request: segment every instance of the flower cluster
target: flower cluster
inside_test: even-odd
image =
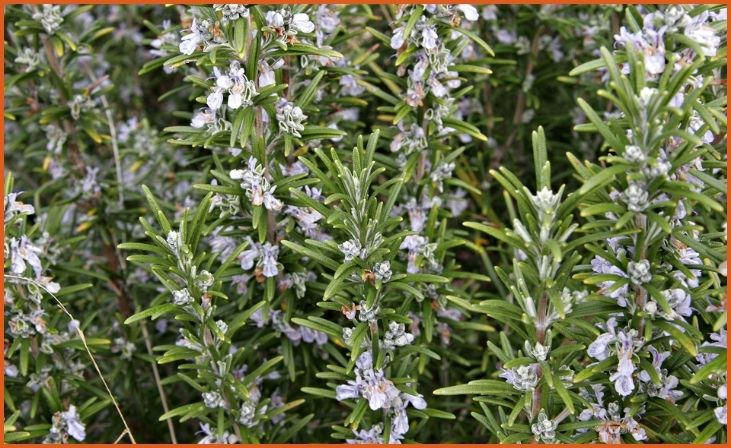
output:
[[[413,395],[399,391],[392,382],[385,377],[382,369],[374,370],[371,352],[367,351],[361,354],[356,362],[355,379],[336,387],[336,399],[339,401],[361,397],[368,401],[369,408],[374,411],[382,409],[390,416],[392,423],[390,434],[391,442],[399,442],[404,436],[409,428],[406,408],[410,405],[417,410],[426,408],[426,403],[421,395]],[[354,433],[357,440],[366,443],[373,439],[375,427],[368,430],[362,430]],[[380,429],[381,425],[375,425]]]
[[[726,222],[726,9],[721,5],[268,5],[216,4],[212,5],[10,5],[5,11],[4,357],[6,442],[346,443],[727,443]]]

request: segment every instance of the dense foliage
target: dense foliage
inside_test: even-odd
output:
[[[726,9],[719,6],[228,5],[202,6],[7,6],[5,11],[4,436],[8,442],[454,442],[521,443],[726,442]]]

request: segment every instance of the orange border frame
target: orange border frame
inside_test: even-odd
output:
[[[54,1],[32,0],[19,2],[0,0],[3,9],[0,13],[0,26],[4,30],[5,6],[11,4],[166,4],[160,1],[124,0],[120,1],[96,0],[77,2],[68,0]],[[375,1],[342,0],[328,1],[296,0],[287,2],[272,0],[256,1],[255,4],[416,4],[427,3],[429,0]],[[0,161],[1,179],[3,186],[5,182],[4,151],[4,85],[5,81],[4,64],[4,49],[0,57],[2,67],[0,93],[3,97],[2,108],[3,112],[0,116],[0,151],[4,157]],[[446,4],[468,3],[476,5],[499,4],[560,4],[560,2],[540,0],[534,1],[505,0],[493,1],[478,0],[474,1],[444,0],[433,3]],[[727,2],[687,2],[668,0],[651,1],[641,0],[624,2],[629,4],[730,4]],[[459,448],[477,448],[492,444],[405,444],[409,446],[431,446]],[[0,382],[0,399],[3,403],[0,414],[4,423],[4,355],[0,363],[3,372]],[[344,444],[266,444],[273,447],[286,448],[294,446],[325,447]],[[573,5],[594,4],[614,4],[614,2],[595,0],[576,0],[564,3]],[[706,446],[702,444],[644,444],[653,447],[671,447]],[[220,1],[211,1],[193,0],[179,3],[184,4],[235,3],[226,0]],[[0,300],[4,306],[4,270],[0,275]],[[83,443],[76,446],[89,447],[103,447],[111,444]],[[32,447],[43,447],[49,445],[17,443],[11,446]],[[727,172],[730,165],[731,152],[727,138]],[[726,210],[731,204],[731,198],[727,187]],[[727,378],[731,372],[731,359],[727,358]],[[4,346],[4,329],[0,334],[0,346]],[[586,444],[564,444],[568,447],[582,447]],[[726,303],[727,316],[730,309],[728,301],[729,295],[727,290]],[[173,444],[151,444],[141,443],[140,446],[172,445]],[[0,435],[0,443],[5,446],[4,431]],[[728,73],[731,66],[727,60],[727,76],[726,83],[728,91]],[[0,204],[4,210],[4,195],[0,195]],[[176,444],[180,446],[195,447],[199,444]],[[4,311],[0,316],[0,323],[4,327]],[[503,444],[502,446],[520,447],[520,444]],[[0,230],[0,237],[4,238],[4,225]],[[0,261],[4,265],[4,251],[0,255]],[[727,243],[727,261],[731,254]],[[728,42],[729,32],[727,27],[726,41]],[[727,122],[731,115],[727,109]],[[366,445],[377,448],[382,445]],[[727,215],[727,226],[731,224]],[[727,446],[731,446],[731,441],[727,441]],[[727,341],[727,352],[730,347]]]

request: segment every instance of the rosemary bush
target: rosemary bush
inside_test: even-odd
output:
[[[720,6],[227,5],[201,6],[8,6],[5,11],[5,60],[4,437],[7,442],[129,442],[276,443],[289,442],[726,443],[726,9]]]

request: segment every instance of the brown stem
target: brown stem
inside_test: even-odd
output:
[[[513,127],[512,131],[503,145],[499,146],[493,153],[490,163],[490,171],[499,168],[503,157],[507,150],[509,150],[517,137],[519,131],[526,105],[526,92],[521,88],[517,95],[515,108],[511,125]],[[532,74],[537,56],[540,49],[539,45],[541,36],[543,32],[543,26],[538,28],[531,42],[531,49],[524,75],[524,80],[529,78]],[[515,153],[520,156],[522,151]]]
[[[112,273],[110,277],[109,284],[110,288],[114,291],[117,297],[118,308],[124,319],[132,315],[132,310],[131,301],[126,289],[126,286],[121,277],[121,270],[116,251],[114,246],[106,242],[103,246],[103,250],[107,263],[107,265]]]
[[[539,303],[536,329],[538,342],[543,345],[545,341],[546,330],[547,324],[546,325],[547,316],[548,300],[546,294],[543,294],[540,299]]]
[[[414,176],[414,181],[417,185],[422,178],[425,172],[427,152],[426,151],[422,151],[418,162],[417,169]]]

